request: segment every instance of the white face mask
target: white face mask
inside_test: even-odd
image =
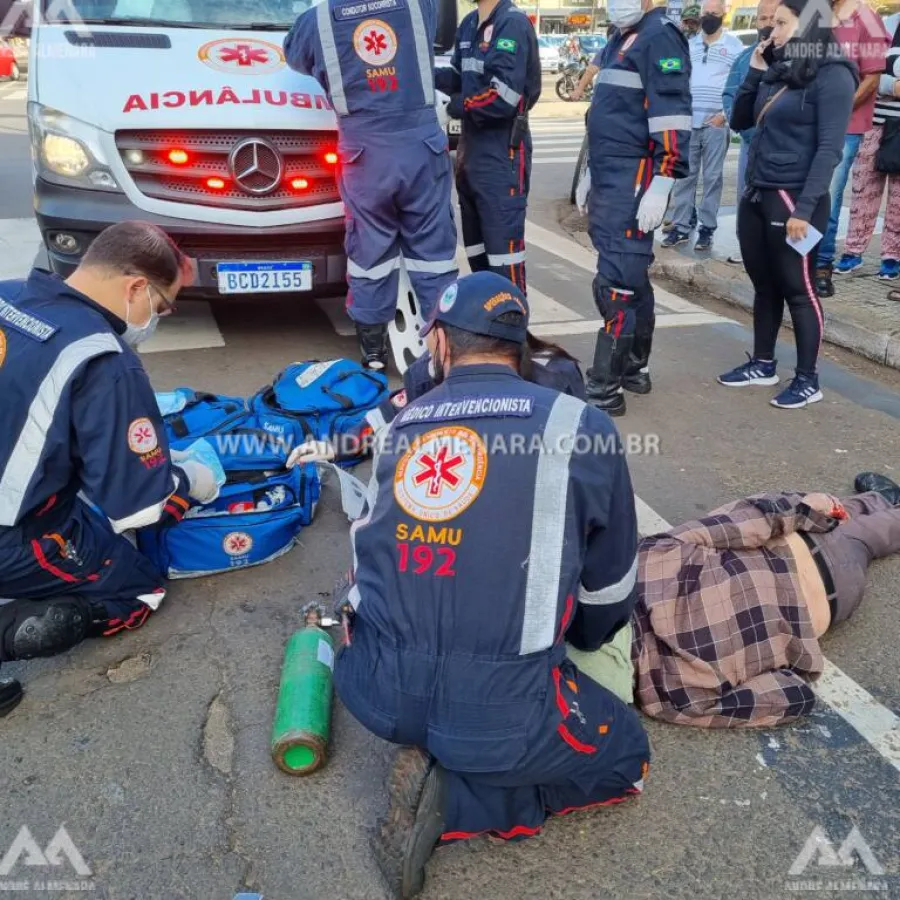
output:
[[[154,309],[149,284],[146,289],[150,308],[150,317],[146,324],[142,326],[136,326],[130,323],[128,319],[131,304],[126,303],[126,328],[122,338],[126,343],[135,348],[153,336],[159,321],[159,315]]]
[[[608,0],[607,12],[610,23],[620,29],[633,26],[643,18],[642,0]]]

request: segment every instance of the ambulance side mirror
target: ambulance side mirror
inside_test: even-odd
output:
[[[438,0],[437,19],[437,26],[435,40],[435,54],[440,55],[450,52],[454,45],[456,33],[459,21],[458,14],[457,0]]]

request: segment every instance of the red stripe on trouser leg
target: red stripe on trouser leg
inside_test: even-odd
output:
[[[559,632],[556,641],[557,644],[561,642],[563,638],[569,623],[570,617],[572,614],[574,603],[574,599],[572,595],[568,595],[566,601],[566,605],[560,624]]]
[[[561,673],[559,667],[554,667],[552,673],[555,689],[557,706],[564,720],[569,715],[569,709],[562,694],[560,685],[561,681]]]
[[[475,832],[467,832],[459,831],[447,832],[441,835],[440,842],[448,842],[462,840],[467,840],[486,835],[499,838],[503,840],[510,840],[519,837],[530,837],[538,835],[541,831],[541,826],[534,827],[519,825],[508,831],[502,831],[494,829]]]
[[[584,811],[596,808],[620,804],[628,801],[633,794],[641,792],[629,790],[626,796],[619,797],[587,804],[583,806],[571,807],[558,811],[551,811],[554,816],[562,816],[570,814],[574,812]]]
[[[592,754],[597,752],[597,748],[593,746],[581,742],[571,733],[564,723],[560,723],[557,727],[557,731],[566,743],[579,753]]]
[[[32,540],[32,549],[39,566],[60,580],[69,583],[78,583],[82,580],[65,572],[52,565],[46,558],[37,540]]]

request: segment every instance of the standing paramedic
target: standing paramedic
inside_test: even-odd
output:
[[[219,493],[212,471],[194,461],[171,464],[163,425],[149,380],[134,347],[152,335],[159,317],[171,312],[179,289],[191,278],[188,261],[161,230],[150,224],[125,222],[109,227],[95,239],[76,271],[65,281],[35,269],[27,281],[0,282],[0,516],[0,662],[56,655],[89,638],[139,627],[164,599],[163,578],[121,533],[134,528],[180,521],[193,498],[207,503]],[[9,711],[23,696],[18,681],[0,682],[0,716]]]
[[[687,176],[691,133],[690,62],[686,38],[661,8],[652,10],[652,0],[609,0],[608,15],[616,30],[602,53],[587,124],[590,162],[589,233],[598,255],[597,272],[593,284],[594,300],[605,323],[598,333],[593,363],[587,374],[587,392],[590,402],[614,416],[627,411],[623,389],[643,394],[650,392],[649,364],[655,321],[655,302],[648,271],[653,259],[654,230],[662,223],[674,181]]]
[[[464,18],[458,31],[450,68],[436,70],[436,87],[452,97],[448,112],[462,123],[457,159],[457,182],[465,250],[472,272],[489,269],[513,281],[525,294],[526,290],[525,224],[531,171],[532,142],[527,115],[541,94],[541,72],[536,33],[526,14],[509,0],[479,0],[477,8]]]
[[[348,313],[355,323],[365,366],[380,370],[387,366],[388,326],[395,318],[401,256],[426,321],[443,290],[456,278],[456,228],[451,207],[452,171],[447,138],[438,120],[433,73],[437,13],[434,0],[382,0],[376,3],[357,0],[324,0],[301,15],[284,41],[285,56],[292,69],[314,76],[326,90],[337,117],[339,136],[339,183],[347,214],[345,247],[348,260]]]
[[[830,207],[829,185],[842,153],[845,135],[859,78],[857,66],[844,57],[829,28],[820,26],[815,15],[801,33],[800,24],[818,0],[783,0],[776,12],[772,37],[756,46],[747,75],[735,99],[731,125],[737,132],[756,127],[749,151],[745,190],[738,209],[738,233],[744,265],[754,285],[754,351],[748,362],[719,376],[718,381],[727,387],[771,386],[779,383],[774,354],[786,302],[792,319],[797,355],[795,378],[769,402],[778,408],[797,409],[822,400],[817,371],[817,361],[823,336],[824,316],[815,285],[815,245],[797,250],[788,243],[806,240],[811,226],[822,235],[827,227]]]
[[[358,722],[386,741],[409,746],[399,751],[390,781],[391,809],[375,841],[376,856],[395,897],[410,898],[422,888],[425,865],[435,846],[487,832],[505,840],[538,834],[549,815],[620,800],[641,793],[650,755],[647,738],[634,712],[566,660],[566,641],[581,649],[596,649],[629,620],[635,601],[637,530],[634,495],[620,440],[608,417],[575,397],[528,382],[518,374],[528,323],[527,301],[519,289],[493,272],[462,277],[441,299],[425,336],[441,383],[402,410],[377,433],[369,509],[352,527],[353,577],[347,599],[355,611],[350,639],[335,660],[335,690]]]

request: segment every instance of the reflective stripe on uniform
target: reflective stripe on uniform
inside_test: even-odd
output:
[[[690,131],[692,127],[692,120],[691,116],[685,115],[669,115],[665,116],[650,117],[648,120],[648,129],[652,132],[659,132],[671,130]]]
[[[643,84],[640,73],[620,70],[601,69],[597,76],[598,82],[626,88],[643,89]]]
[[[149,526],[157,523],[160,519],[167,503],[172,495],[170,495],[159,502],[119,520],[109,520],[113,530],[117,535],[130,530]],[[180,482],[178,476],[173,473],[173,493],[178,490]]]
[[[421,5],[421,0],[409,0],[409,12],[412,24],[421,84],[423,89],[426,106],[435,106],[434,74],[431,59],[431,48],[427,37]]]
[[[485,245],[483,243],[464,247],[467,258],[475,257],[485,253],[486,249]]]
[[[445,274],[458,271],[458,266],[455,257],[453,259],[428,261],[424,260],[410,259],[404,257],[404,265],[408,272],[416,272],[434,274]]]
[[[515,91],[508,85],[496,78],[492,78],[491,82],[500,97],[511,106],[518,106],[522,98],[521,94]]]
[[[635,557],[628,572],[617,582],[592,592],[587,591],[582,587],[579,593],[579,601],[587,605],[614,605],[627,599],[630,595],[636,582],[637,566],[637,557]]]
[[[399,268],[400,264],[400,256],[394,258],[369,269],[365,269],[355,263],[352,259],[348,259],[347,264],[347,272],[352,277],[373,280],[377,280],[386,277]]]
[[[484,61],[471,58],[466,58],[462,60],[462,72],[471,72],[484,73]]]
[[[327,2],[323,2],[318,5],[317,12],[317,20],[320,42],[328,78],[332,105],[337,115],[348,115],[348,109],[339,58],[330,15],[330,7]]]
[[[585,407],[583,402],[569,395],[559,395],[552,406],[543,434],[542,450],[538,459],[534,490],[531,536],[520,655],[542,651],[552,646],[555,636],[565,533],[568,516],[569,465],[574,446],[574,440],[561,440],[577,433]]]
[[[122,353],[122,346],[113,334],[94,334],[80,339],[62,349],[40,386],[30,406],[26,421],[9,458],[0,483],[0,526],[14,527],[29,486],[43,455],[49,431],[56,415],[62,396],[75,372],[90,359],[108,353]]]
[[[487,254],[488,265],[497,267],[507,265],[513,265],[526,262],[526,252],[525,250],[507,254],[497,255]]]

